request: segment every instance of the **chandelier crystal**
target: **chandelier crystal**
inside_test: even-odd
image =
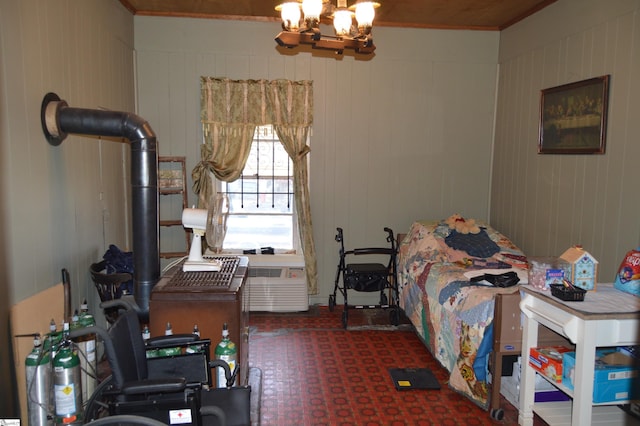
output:
[[[371,54],[376,50],[371,33],[376,8],[381,5],[377,2],[366,0],[358,0],[351,6],[347,8],[347,0],[337,0],[337,8],[328,0],[286,0],[275,8],[281,13],[283,31],[278,34],[275,40],[282,47],[293,48],[303,44],[309,44],[314,48],[334,50],[338,54],[342,54],[345,49],[353,49],[356,53],[365,54]],[[335,35],[325,35],[321,33],[319,25],[321,21],[333,20]]]

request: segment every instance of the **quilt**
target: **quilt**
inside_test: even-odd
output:
[[[525,254],[506,237],[488,225],[470,220],[465,222],[473,227],[469,229],[462,229],[455,224],[465,220],[459,216],[453,216],[447,220],[431,222],[415,222],[399,246],[398,269],[400,305],[431,353],[450,374],[448,386],[467,397],[486,410],[490,400],[487,379],[488,357],[493,345],[491,324],[493,319],[495,295],[499,293],[511,293],[518,290],[518,286],[498,287],[490,283],[491,278],[509,272],[515,272],[521,284],[527,281],[527,264]]]

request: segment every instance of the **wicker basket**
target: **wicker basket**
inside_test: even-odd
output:
[[[586,290],[578,287],[567,287],[562,284],[551,284],[550,286],[552,295],[564,301],[584,301]]]

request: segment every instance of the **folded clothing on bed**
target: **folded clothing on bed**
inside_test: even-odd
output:
[[[490,257],[499,252],[500,248],[487,234],[485,229],[481,227],[480,232],[473,234],[470,233],[464,234],[459,233],[453,229],[445,239],[445,243],[451,248],[464,251],[473,257],[486,258]]]

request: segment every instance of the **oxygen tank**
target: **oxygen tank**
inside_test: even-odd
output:
[[[51,367],[49,353],[43,351],[41,344],[40,335],[36,334],[34,337],[34,345],[32,351],[25,359],[26,377],[27,403],[29,423],[30,426],[48,426],[53,425],[52,417],[48,416],[53,407],[51,405]]]
[[[63,340],[53,362],[54,378],[54,392],[55,402],[56,424],[81,424],[83,411],[82,400],[82,393],[80,361],[77,352],[73,350],[71,342],[68,335],[69,329],[69,324],[64,322],[63,333]]]
[[[57,327],[54,319],[51,319],[49,329],[49,333],[45,337],[43,348],[44,352],[48,352],[52,360],[54,359],[62,338],[62,333],[57,331]]]
[[[190,345],[186,348],[185,352],[189,354],[198,353],[202,352],[202,348],[201,345]],[[200,337],[200,333],[199,328],[197,324],[195,324],[193,329],[192,334],[198,336],[199,339]]]
[[[81,370],[82,394],[82,399],[85,403],[93,394],[97,385],[97,368],[96,345],[96,337],[94,333],[89,335],[81,336],[75,340],[80,354],[79,354]],[[86,299],[81,305],[77,323],[77,327],[80,328],[95,326],[95,319],[89,312]]]
[[[158,349],[158,356],[163,357],[167,357],[172,356],[179,355],[183,352],[181,347],[170,347],[168,348],[164,348]],[[167,322],[166,328],[165,331],[165,336],[169,336],[173,335],[173,331],[172,326],[170,322]]]
[[[234,342],[230,341],[227,323],[224,323],[222,333],[222,339],[215,349],[215,358],[224,361],[228,364],[231,371],[233,374],[237,364],[237,348]],[[216,380],[218,388],[227,388],[225,372],[222,368],[217,368],[216,375],[217,380]]]

